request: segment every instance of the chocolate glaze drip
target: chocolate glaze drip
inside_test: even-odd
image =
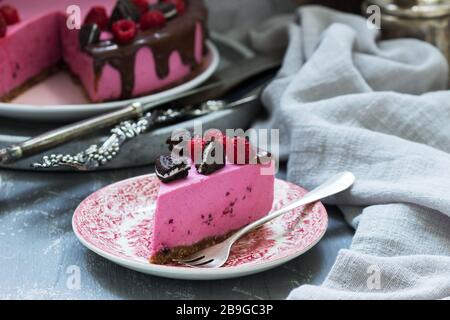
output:
[[[187,3],[186,11],[182,14],[168,21],[165,27],[157,30],[140,31],[132,43],[125,45],[120,45],[110,40],[88,46],[84,49],[94,60],[94,70],[96,77],[96,86],[103,70],[105,64],[109,64],[120,73],[122,85],[121,99],[127,99],[132,97],[134,86],[134,74],[136,54],[142,47],[149,47],[153,54],[158,77],[162,79],[168,76],[169,72],[169,60],[170,56],[173,51],[178,51],[181,57],[183,64],[188,65],[193,69],[198,66],[195,56],[195,40],[197,25],[199,22],[203,31],[203,41],[207,38],[208,33],[206,28],[207,12],[202,0],[189,0]],[[205,44],[203,44],[203,54],[207,53]]]

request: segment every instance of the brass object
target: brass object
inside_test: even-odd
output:
[[[440,49],[450,63],[450,0],[366,0],[363,4],[363,13],[368,15],[367,8],[372,5],[379,6],[381,14],[380,25],[383,39],[388,39],[404,37],[410,37],[420,39],[430,43],[434,45]]]
[[[360,13],[361,5],[361,4],[363,0],[296,0],[294,1],[300,5],[321,5],[333,8],[334,9],[346,12]]]

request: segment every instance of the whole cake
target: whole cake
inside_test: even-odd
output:
[[[156,207],[152,234],[150,263],[165,264],[188,256],[198,251],[223,240],[235,231],[252,222],[261,218],[271,210],[274,196],[274,178],[271,159],[263,152],[257,153],[253,156],[249,156],[249,144],[246,145],[246,155],[240,165],[237,149],[228,146],[235,146],[241,141],[235,138],[227,144],[226,149],[233,150],[234,157],[228,150],[223,162],[211,161],[211,155],[218,149],[217,141],[212,141],[202,146],[203,151],[199,163],[188,157],[178,157],[171,155],[165,155],[158,158],[155,167],[156,174],[161,181]],[[264,172],[263,168],[269,169]]]
[[[81,84],[90,100],[94,102],[131,98],[163,90],[193,78],[201,71],[207,55],[207,48],[205,44],[207,12],[202,0],[80,0],[76,1],[66,0],[8,0],[0,3],[0,85],[0,100],[7,101],[13,98],[54,69],[63,63]],[[79,12],[82,25],[76,29],[72,26]]]

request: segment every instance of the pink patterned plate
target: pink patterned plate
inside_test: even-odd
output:
[[[151,264],[148,261],[152,219],[159,187],[159,181],[154,174],[131,178],[108,186],[92,194],[79,205],[74,214],[72,222],[74,233],[84,245],[101,256],[123,266],[140,272],[169,278],[207,280],[239,277],[259,272],[273,268],[299,256],[315,245],[323,236],[327,228],[328,218],[325,208],[320,202],[297,209],[268,223],[239,240],[233,247],[229,261],[224,267],[212,269],[198,269],[175,265],[166,266]],[[300,187],[282,180],[276,180],[273,210],[279,209],[294,200],[303,196],[307,191]]]

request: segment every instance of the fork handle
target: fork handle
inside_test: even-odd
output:
[[[350,172],[342,172],[332,177],[318,187],[309,192],[302,198],[293,202],[282,208],[250,224],[239,231],[232,236],[229,241],[233,243],[247,233],[272,220],[283,215],[300,206],[312,203],[343,191],[350,187],[353,183],[356,177]]]

